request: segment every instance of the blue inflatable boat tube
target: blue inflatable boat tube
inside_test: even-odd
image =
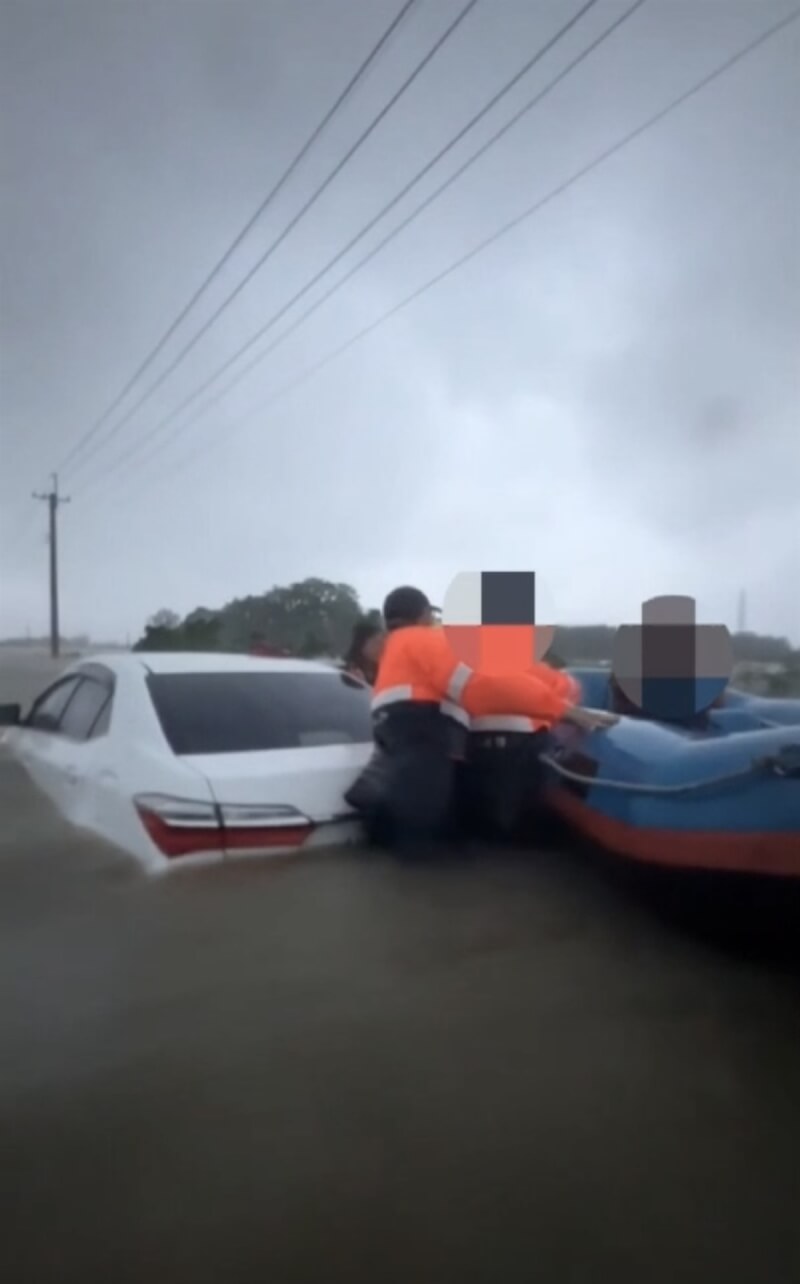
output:
[[[702,730],[626,717],[611,729],[585,734],[565,724],[556,731],[553,745],[542,760],[547,774],[546,795],[549,804],[579,831],[609,849],[633,859],[665,865],[800,877],[800,701],[760,699],[729,691],[724,706],[712,712]],[[604,671],[587,681],[588,671],[572,670],[581,681],[586,706],[608,708],[608,674]]]

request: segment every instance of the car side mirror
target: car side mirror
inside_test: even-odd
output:
[[[0,706],[0,726],[18,726],[21,720],[21,706],[18,704],[4,704]]]

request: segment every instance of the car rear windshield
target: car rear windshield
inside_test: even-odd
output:
[[[151,675],[147,680],[151,696],[167,740],[174,752],[181,756],[235,753],[369,742],[372,738],[369,690],[345,675],[334,671],[328,673],[191,673]]]

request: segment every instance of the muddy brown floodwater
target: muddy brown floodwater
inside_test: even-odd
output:
[[[0,1180],[1,1184],[0,1275],[11,1284],[264,1284],[450,1284],[540,1281],[544,1284],[789,1284],[800,1279],[800,997],[789,892],[704,892],[705,901],[680,887],[643,886],[592,855],[553,847],[524,854],[476,850],[462,868],[405,869],[363,851],[342,852],[284,866],[239,865],[148,881],[114,851],[67,831],[9,761],[0,757]],[[778,905],[781,924],[745,940],[740,925]]]

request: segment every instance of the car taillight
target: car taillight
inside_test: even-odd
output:
[[[313,827],[312,822],[295,808],[285,805],[240,805],[221,805],[220,810],[224,832],[224,845],[227,850],[243,851],[250,849],[298,847],[307,839]]]
[[[138,795],[134,801],[142,822],[151,838],[161,852],[169,858],[224,850],[241,852],[269,848],[300,847],[313,829],[313,823],[295,808],[282,805],[222,805],[184,800],[161,795]]]
[[[169,858],[204,852],[219,851],[224,846],[221,822],[217,807],[210,803],[188,801],[160,795],[139,795],[134,800],[137,811],[149,835],[160,851]]]

